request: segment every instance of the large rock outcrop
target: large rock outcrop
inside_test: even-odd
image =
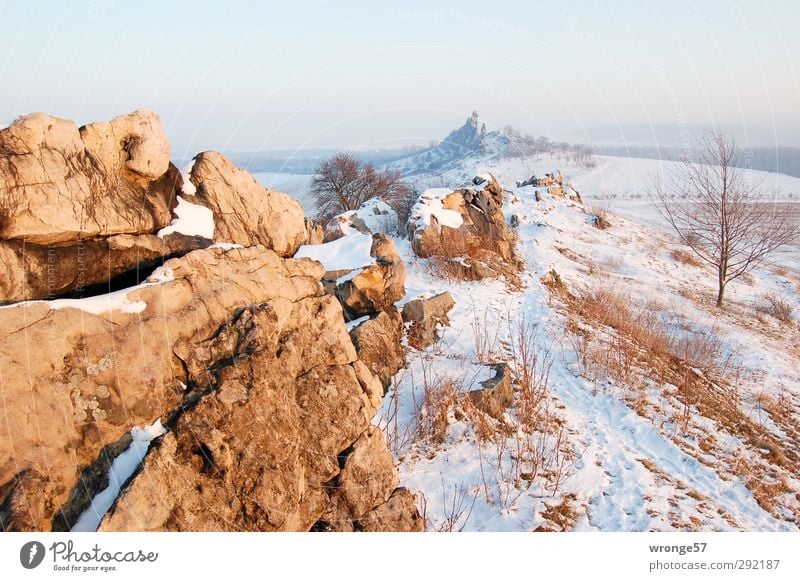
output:
[[[515,252],[516,236],[506,223],[502,210],[503,196],[501,187],[490,173],[475,178],[476,188],[426,190],[412,209],[409,225],[409,234],[415,254],[424,258],[437,257],[460,265],[459,271],[462,278],[473,280],[503,275],[514,279],[521,266]]]
[[[259,244],[272,249],[281,257],[292,256],[314,233],[307,228],[302,208],[298,202],[285,194],[267,189],[256,181],[250,173],[233,165],[223,154],[216,152],[205,152],[196,156],[190,174],[190,181],[195,186],[197,199],[213,211],[215,218],[215,239],[219,242],[233,243],[248,246]]]
[[[158,117],[154,112],[141,110],[106,121],[78,128],[73,122],[38,113],[21,117],[0,132],[0,264],[6,274],[0,282],[0,303],[49,298],[106,282],[115,276],[209,244],[193,237],[172,236],[159,240],[153,234],[170,223],[182,182],[180,174],[169,160],[169,148]]]
[[[0,526],[6,530],[61,530],[71,527],[94,493],[105,484],[95,478],[97,459],[109,460],[130,441],[130,428],[162,419],[170,431],[152,449],[140,471],[103,524],[103,530],[307,530],[326,515],[353,522],[390,501],[397,479],[391,462],[375,462],[372,472],[358,469],[373,454],[385,459],[388,453],[381,435],[371,432],[370,420],[380,402],[382,387],[359,358],[345,328],[340,303],[320,290],[323,267],[310,260],[283,259],[261,245],[248,248],[199,250],[166,263],[158,283],[141,285],[123,295],[85,299],[55,308],[43,302],[0,309],[0,323],[6,332],[0,340],[0,374],[4,378],[0,414],[7,420],[0,424]],[[351,457],[368,437],[367,453]],[[371,482],[358,483],[369,472]]]

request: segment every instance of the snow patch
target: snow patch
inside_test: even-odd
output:
[[[177,217],[173,219],[170,225],[162,229],[156,234],[161,238],[169,234],[176,233],[192,236],[199,236],[209,239],[213,239],[214,231],[214,220],[213,213],[210,209],[200,205],[190,203],[180,196],[178,196],[178,204],[174,211]]]
[[[316,245],[303,245],[297,251],[293,258],[309,258],[320,262],[327,271],[357,269],[373,263],[374,259],[370,254],[372,243],[372,236],[365,234],[360,233],[340,238],[328,243]]]
[[[453,190],[446,188],[432,188],[425,191],[412,209],[412,215],[411,220],[416,221],[418,227],[422,227],[430,225],[432,216],[435,217],[440,227],[444,226],[455,229],[459,228],[463,224],[463,220],[459,212],[444,208],[443,201],[446,197],[453,193]]]
[[[182,185],[182,190],[183,194],[190,196],[194,196],[196,193],[196,188],[194,184],[190,181],[191,172],[195,163],[196,159],[192,159],[192,161],[182,170],[181,174],[183,182]]]
[[[71,532],[92,532],[96,531],[103,517],[116,500],[122,487],[142,462],[148,450],[152,440],[165,434],[166,430],[162,425],[159,418],[153,424],[140,428],[135,426],[131,431],[132,440],[130,446],[113,461],[108,474],[108,487],[95,495],[90,505],[80,516],[72,528]]]

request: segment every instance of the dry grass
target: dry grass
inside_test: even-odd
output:
[[[610,212],[607,204],[603,205],[588,207],[584,210],[589,214],[592,219],[592,224],[597,228],[601,230],[605,230],[611,227],[610,216]]]
[[[689,252],[679,248],[671,250],[670,254],[671,258],[677,262],[686,265],[694,267],[701,267],[702,263],[698,260],[696,256]]]
[[[793,322],[794,309],[792,304],[787,300],[774,294],[769,293],[764,298],[764,302],[755,307],[758,312],[772,317],[785,324],[791,325]]]
[[[740,475],[760,505],[774,514],[777,501],[786,491],[786,479],[769,474],[777,469],[789,474],[800,473],[800,444],[795,437],[797,430],[788,430],[789,439],[781,438],[743,411],[737,391],[744,378],[744,370],[729,356],[723,356],[720,341],[713,329],[696,329],[692,332],[677,334],[664,324],[655,305],[639,307],[625,295],[611,289],[599,289],[578,300],[571,300],[566,304],[573,317],[585,322],[582,326],[572,322],[568,327],[567,337],[571,340],[578,358],[580,373],[592,381],[610,380],[636,393],[644,384],[664,386],[667,397],[674,397],[683,409],[682,417],[675,418],[686,432],[690,434],[694,414],[713,420],[718,429],[741,438],[750,450],[758,454],[757,461],[741,461],[730,466],[733,472]],[[792,412],[771,399],[762,403],[780,428],[797,424]],[[706,453],[714,454],[712,441],[710,448]]]

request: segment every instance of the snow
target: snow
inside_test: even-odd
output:
[[[190,196],[194,196],[196,193],[196,188],[194,184],[190,181],[191,172],[195,163],[196,159],[192,159],[192,161],[183,169],[181,173],[183,182],[182,185],[182,191],[184,195]]]
[[[348,332],[351,331],[362,323],[370,319],[369,315],[365,315],[354,320],[347,322],[346,325]]]
[[[414,256],[408,240],[394,239],[408,270],[406,300],[449,290],[456,302],[440,341],[422,352],[409,350],[408,367],[397,374],[373,422],[383,429],[399,467],[401,485],[424,495],[430,530],[523,531],[546,524],[545,510],[567,502],[576,514],[568,529],[583,531],[704,530],[797,531],[799,475],[766,460],[763,446],[692,406],[688,415],[675,390],[652,380],[630,385],[607,378],[591,379],[581,376],[575,344],[569,338],[566,313],[540,281],[552,267],[578,296],[605,287],[624,293],[634,305],[662,304],[664,324],[678,337],[712,334],[720,339],[721,361],[742,371],[735,388],[742,412],[791,450],[791,428],[771,415],[761,401],[785,401],[789,409],[800,410],[800,366],[791,329],[767,318],[759,321],[756,308],[768,293],[778,294],[800,309],[800,289],[795,280],[762,267],[750,279],[731,282],[728,308],[720,312],[706,298],[714,295],[714,278],[701,268],[676,262],[669,253],[678,246],[647,201],[636,198],[651,172],[667,161],[601,159],[593,171],[567,166],[552,158],[536,160],[493,160],[486,164],[504,185],[560,167],[567,181],[589,202],[619,193],[611,202],[610,229],[594,229],[582,205],[554,197],[539,189],[542,202],[535,202],[536,187],[515,188],[505,201],[506,219],[517,216],[518,250],[527,265],[521,291],[509,289],[502,281],[458,282],[444,280],[432,274],[427,260]],[[422,403],[425,383],[453,381],[461,394],[476,388],[493,373],[481,360],[475,334],[476,319],[487,329],[494,360],[514,362],[512,322],[523,319],[536,327],[535,350],[550,353],[548,413],[552,425],[564,426],[557,445],[552,430],[480,439],[473,424],[450,409],[444,441],[436,442],[419,437],[418,428],[427,416]],[[520,484],[513,477],[517,444],[527,441],[541,444],[543,450],[560,450],[562,479],[555,481],[551,473]],[[775,499],[776,510],[765,510],[754,492],[752,478],[763,478],[789,487]],[[445,183],[467,183],[481,168],[462,166],[443,176]],[[800,179],[774,176],[784,193],[799,192]],[[450,189],[427,190],[422,205],[429,207],[449,193]],[[454,528],[448,520],[459,497],[464,508]],[[636,222],[615,214],[618,206]],[[759,466],[768,468],[766,473],[748,471]]]
[[[428,226],[431,222],[431,217],[435,218],[439,226],[443,226],[455,229],[459,228],[462,224],[463,220],[459,212],[452,210],[443,207],[443,200],[448,196],[453,193],[453,190],[446,188],[432,188],[424,191],[420,199],[414,206],[411,213],[411,220],[416,221],[419,226]]]
[[[173,219],[170,225],[160,230],[157,235],[162,238],[168,234],[177,233],[192,236],[199,236],[209,239],[213,239],[214,233],[214,220],[213,213],[209,208],[186,201],[183,197],[177,196],[178,204],[174,211],[177,217]]]
[[[318,261],[325,267],[326,271],[349,270],[360,268],[373,263],[374,259],[370,254],[372,243],[372,235],[358,233],[343,237],[328,243],[316,245],[302,245],[295,254],[293,258],[308,258]]]
[[[134,314],[143,312],[148,305],[143,301],[131,301],[128,297],[128,289],[97,296],[78,299],[57,299],[50,301],[46,301],[51,309],[73,308],[97,315],[111,311],[118,310],[124,313]]]
[[[351,225],[354,219],[360,219],[371,233],[394,234],[398,228],[398,216],[395,210],[378,198],[373,198],[363,203],[359,209],[343,213],[334,217],[327,227],[337,229],[346,237],[360,231]]]
[[[108,487],[96,494],[90,505],[80,516],[78,520],[72,528],[72,532],[91,532],[96,531],[103,517],[116,500],[122,487],[141,464],[148,450],[152,440],[165,434],[166,430],[162,425],[159,418],[153,424],[140,428],[135,426],[131,431],[132,440],[129,447],[113,460],[108,475]]]

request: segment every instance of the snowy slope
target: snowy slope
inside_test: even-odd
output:
[[[407,299],[449,291],[457,302],[440,342],[422,352],[410,350],[410,366],[399,374],[374,422],[382,427],[399,463],[402,484],[419,493],[431,530],[535,530],[798,530],[800,507],[798,470],[800,401],[800,355],[796,347],[797,329],[763,315],[759,310],[767,293],[780,294],[800,311],[799,280],[764,269],[731,285],[729,306],[721,313],[713,307],[713,281],[702,269],[672,259],[674,244],[666,233],[611,215],[611,229],[598,230],[582,206],[540,193],[544,201],[536,203],[532,187],[513,189],[504,209],[518,218],[519,250],[527,264],[522,291],[511,290],[502,281],[460,282],[444,280],[433,274],[428,261],[414,256],[407,241],[395,240],[408,266]],[[612,339],[615,330],[583,319],[569,302],[552,294],[541,280],[553,268],[573,295],[584,296],[605,288],[622,294],[628,303],[656,313],[676,341],[701,339],[718,347],[717,359],[726,372],[718,387],[731,402],[731,418],[686,401],[675,385],[658,380],[651,371],[633,369],[628,382],[582,368],[580,334],[592,335],[596,347]],[[537,428],[530,433],[520,430],[520,399],[503,421],[482,426],[453,396],[445,407],[435,405],[435,398],[468,392],[492,374],[487,363],[518,362],[522,321],[546,374],[547,391],[537,411]],[[503,185],[556,167],[553,160],[541,159],[524,168],[510,161],[481,167],[498,175]],[[444,438],[433,437],[429,429],[436,409],[448,411]],[[574,182],[587,190],[600,169],[582,174],[574,167]],[[474,173],[474,169],[457,168],[444,177],[449,182]],[[602,161],[614,179],[621,171],[612,159]]]

